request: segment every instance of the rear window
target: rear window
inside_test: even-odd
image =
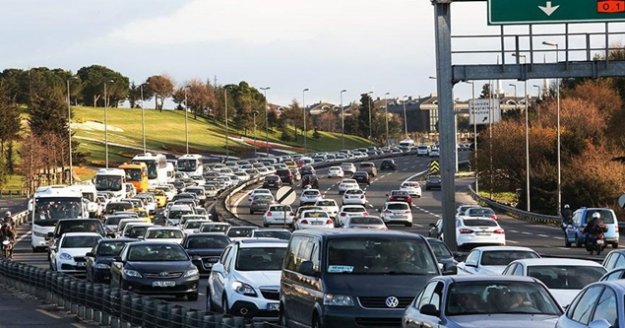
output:
[[[540,280],[550,289],[571,289],[578,290],[582,289],[589,284],[597,281],[607,272],[603,267],[581,266],[528,266],[527,272],[529,277],[530,276]]]
[[[347,207],[342,210],[343,212],[354,213],[361,212],[365,212],[364,208],[360,207]]]
[[[408,192],[406,191],[392,191],[391,195],[396,196],[407,196],[408,194]]]
[[[251,237],[254,229],[252,228],[231,228],[227,233],[228,236],[231,237],[239,238],[244,237]]]
[[[324,200],[326,201],[321,201],[317,202],[317,205],[320,206],[336,206],[335,202],[331,200]]]
[[[596,210],[587,210],[586,213],[586,222],[588,222],[592,220],[592,215],[597,212],[601,214],[601,218],[605,224],[613,224],[615,223],[615,219],[613,215],[612,211],[611,211],[607,209],[598,209]]]
[[[310,191],[305,191],[304,190],[303,195],[308,196],[315,196],[320,194],[320,192],[315,190],[308,190]]]
[[[64,248],[90,248],[96,245],[101,238],[102,237],[90,236],[73,236],[64,238],[61,247]]]
[[[354,184],[356,183],[356,180],[352,179],[346,179],[342,181],[344,182],[342,183],[349,184],[351,183]]]
[[[222,249],[226,247],[229,243],[229,239],[225,236],[190,236],[187,242],[187,249]]]
[[[306,218],[327,218],[328,216],[329,215],[325,212],[319,211],[308,211],[303,213],[303,217]]]
[[[383,222],[380,218],[374,217],[352,217],[349,222],[352,224],[383,224]]]
[[[361,163],[360,166],[362,168],[369,168],[374,166],[374,164],[372,163]]]
[[[348,190],[347,189],[346,194],[362,194],[363,192],[362,190],[358,189],[350,189],[352,190]]]
[[[485,219],[465,219],[464,221],[464,225],[467,226],[484,226],[488,227],[497,226],[499,225],[493,220]]]
[[[398,204],[393,203],[392,204],[388,204],[387,207],[390,210],[405,210],[409,209],[409,208],[408,204],[404,203],[396,203]]]
[[[468,215],[473,217],[484,216],[490,216],[495,214],[493,210],[489,208],[472,208],[467,211],[467,213]]]
[[[535,258],[539,257],[536,253],[527,251],[488,251],[483,253],[481,261],[481,265],[500,266],[507,266],[511,262],[518,259]]]

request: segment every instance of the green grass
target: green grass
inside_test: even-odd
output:
[[[492,195],[492,199],[500,203],[509,204],[514,204],[518,203],[518,197],[517,193],[511,192],[494,192]],[[480,190],[479,195],[482,197],[486,198],[490,198],[491,196],[490,192],[488,191]]]

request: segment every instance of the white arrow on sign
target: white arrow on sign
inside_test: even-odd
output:
[[[551,16],[559,7],[561,5],[552,6],[552,1],[546,1],[546,6],[538,6],[547,16]]]

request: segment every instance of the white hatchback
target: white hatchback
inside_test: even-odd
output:
[[[336,202],[332,199],[318,199],[315,205],[319,207],[323,210],[327,212],[329,216],[335,219],[338,215],[339,208]]]
[[[410,206],[405,202],[386,202],[381,212],[381,219],[386,223],[401,223],[408,227],[412,226],[413,219],[411,210]]]
[[[505,230],[501,228],[496,220],[486,217],[461,217],[456,219],[456,237],[458,247],[463,247],[479,245],[494,245],[505,246],[506,244]]]
[[[367,210],[361,205],[343,205],[339,211],[339,215],[337,221],[337,226],[343,226],[348,218],[352,217],[363,216],[368,216],[369,214]]]
[[[344,173],[341,167],[339,166],[333,166],[329,168],[328,173],[328,178],[342,178],[344,177]]]
[[[407,191],[411,197],[415,198],[421,198],[422,194],[421,186],[420,186],[419,182],[415,181],[405,181],[401,184],[400,189],[402,191]]]
[[[71,273],[86,272],[85,261],[86,252],[90,252],[102,237],[100,234],[93,232],[70,232],[62,235],[57,244],[51,247],[50,252],[50,266],[52,270],[62,272]]]
[[[330,217],[325,211],[317,210],[308,210],[302,212],[299,220],[295,224],[295,229],[299,230],[304,229],[313,229],[334,228],[334,221]]]
[[[262,194],[272,195],[271,191],[269,189],[261,188],[257,188],[250,192],[249,196],[248,197],[248,202],[250,202],[253,200],[254,196]]]
[[[264,213],[263,218],[263,226],[268,227],[271,225],[286,225],[293,226],[294,216],[295,216],[292,209],[289,205],[274,204],[269,206],[268,210]]]
[[[320,191],[316,189],[306,189],[308,190],[303,190],[299,198],[300,206],[308,204],[312,204],[316,203],[316,201],[322,197]]]
[[[342,201],[343,205],[354,204],[361,205],[365,205],[367,201],[366,196],[364,191],[360,189],[348,189],[343,195]]]
[[[339,194],[343,194],[346,191],[352,189],[360,189],[358,182],[354,179],[343,179],[340,183],[338,187],[339,191]]]

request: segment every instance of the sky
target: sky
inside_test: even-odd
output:
[[[41,67],[62,68],[75,72],[81,67],[95,64],[104,65],[123,74],[136,83],[141,83],[150,75],[167,74],[180,84],[192,79],[210,80],[222,84],[246,81],[256,88],[268,87],[267,96],[271,103],[287,105],[294,99],[302,103],[302,89],[307,88],[305,104],[323,101],[338,103],[341,90],[345,89],[344,103],[359,99],[359,94],[373,91],[374,98],[383,97],[425,96],[435,92],[435,62],[433,5],[427,0],[192,0],[2,0],[3,18],[0,22],[0,38],[3,42],[0,58],[0,69]],[[486,25],[486,2],[455,2],[451,6],[452,34],[497,34],[500,28]],[[483,39],[460,39],[451,46],[456,50],[497,48],[498,38]],[[454,63],[495,63],[497,55],[492,53],[479,55],[454,55]],[[466,99],[471,97],[471,85],[460,83],[454,89],[455,97]],[[540,32],[562,32],[562,25],[536,28]],[[511,27],[505,32],[526,32],[526,27]],[[597,28],[587,24],[579,27],[579,32]],[[545,52],[544,60],[553,61],[556,55]],[[551,41],[563,43],[563,38],[552,37]]]

